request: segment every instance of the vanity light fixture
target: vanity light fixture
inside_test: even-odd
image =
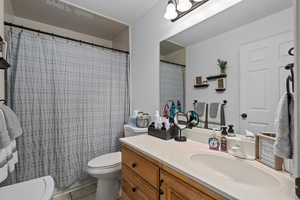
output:
[[[177,10],[180,12],[184,12],[187,11],[192,8],[192,4],[190,0],[178,0]]]
[[[164,17],[165,18],[168,20],[170,20],[173,22],[177,21],[179,19],[185,15],[199,7],[209,1],[210,0],[169,0],[168,3]]]
[[[168,3],[164,17],[169,20],[173,20],[173,19],[177,18],[178,14],[177,12],[175,2],[174,4],[173,0],[169,0]]]

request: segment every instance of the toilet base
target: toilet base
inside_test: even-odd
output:
[[[97,186],[96,200],[116,200],[120,199],[120,180],[118,179],[98,179]]]

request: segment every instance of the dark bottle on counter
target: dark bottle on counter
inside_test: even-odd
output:
[[[227,131],[227,127],[226,126],[222,126],[221,129],[222,130],[221,133],[223,136],[227,136],[228,135]]]
[[[233,125],[228,125],[229,129],[228,130],[228,136],[233,137],[235,137],[236,136],[233,128],[235,126]]]
[[[161,129],[162,131],[166,131],[166,126],[164,122],[162,124],[162,128]]]
[[[223,152],[227,152],[227,140],[226,136],[228,135],[227,131],[227,127],[226,126],[222,126],[221,128],[222,132],[221,130],[220,146],[220,150]]]
[[[221,146],[221,148],[220,148],[222,152],[227,152],[227,140],[226,136],[222,135],[220,140]]]

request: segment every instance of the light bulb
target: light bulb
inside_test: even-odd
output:
[[[190,0],[179,0],[177,7],[177,10],[181,12],[184,12],[188,10],[192,7],[192,4]]]
[[[174,1],[170,0],[168,3],[164,17],[169,20],[175,19],[178,15],[177,10],[176,12],[176,7],[173,2]]]
[[[204,0],[202,0],[192,0],[195,2],[200,2]]]

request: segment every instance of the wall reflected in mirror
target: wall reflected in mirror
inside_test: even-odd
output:
[[[291,72],[283,67],[294,62],[294,58],[287,53],[294,46],[292,1],[252,0],[254,1],[245,1],[214,16],[161,42],[160,47],[160,106],[162,115],[167,114],[170,108],[179,108],[184,112],[192,110],[198,113],[200,120],[198,127],[209,129],[219,129],[223,126],[233,125],[233,132],[244,135],[250,131],[256,135],[262,132],[275,132],[274,120],[280,98],[287,92],[286,81]],[[177,106],[178,99],[181,106]],[[223,104],[225,99],[228,104]]]
[[[167,40],[160,43],[160,111],[162,116],[168,118],[172,115],[177,112],[185,112],[185,49],[184,47],[173,42],[168,40]]]

